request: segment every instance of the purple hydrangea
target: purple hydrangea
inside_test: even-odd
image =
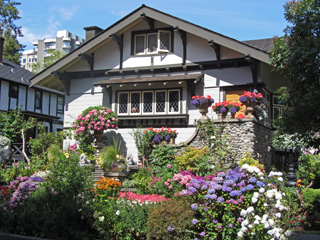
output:
[[[218,222],[218,220],[214,219],[213,222],[215,224],[219,223]]]
[[[159,143],[160,140],[157,134],[156,134],[153,140],[154,143]]]
[[[249,190],[253,190],[254,188],[255,187],[251,184],[249,184],[249,186],[248,184],[246,188]]]
[[[215,191],[213,188],[211,188],[208,190],[208,194],[212,194],[216,192]]]
[[[224,107],[222,107],[221,106],[220,113],[223,113],[227,111],[228,110]]]
[[[220,225],[218,225],[217,228],[220,229],[223,227]]]
[[[224,198],[222,197],[218,197],[217,202],[219,203],[223,203],[224,202]]]
[[[167,230],[168,228],[168,231],[172,232],[173,230],[171,226],[168,226]]]
[[[262,182],[260,181],[257,181],[256,185],[260,188],[264,186],[266,185]]]
[[[191,205],[191,208],[196,211],[198,209],[198,205],[194,203],[194,204]]]
[[[206,99],[204,98],[200,98],[199,102],[201,103],[199,104],[205,104],[206,103]]]
[[[237,111],[238,110],[234,107],[232,107],[229,109],[230,113],[235,114]]]
[[[204,237],[206,233],[205,232],[201,232],[200,235],[202,237]]]
[[[213,189],[218,191],[222,189],[222,186],[218,184],[219,185],[215,185],[212,187]]]
[[[196,106],[200,105],[199,104],[198,100],[196,99],[192,99],[194,100],[191,100],[190,104]]]
[[[247,102],[247,97],[245,96],[241,96],[240,98],[239,96],[239,100],[242,104],[243,103]]]
[[[170,140],[170,135],[168,133],[165,139],[166,142],[169,142]]]
[[[188,187],[188,190],[193,193],[197,192],[197,189],[191,186],[192,187]]]
[[[249,182],[252,183],[256,183],[257,181],[258,180],[254,177],[250,177],[252,178],[249,178]]]
[[[192,222],[193,225],[196,225],[198,221],[197,219],[193,219]]]
[[[234,227],[233,226],[230,222],[229,227],[230,228]]]

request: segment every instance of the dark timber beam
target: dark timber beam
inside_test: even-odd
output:
[[[174,28],[174,32],[176,32],[181,38],[183,46],[183,60],[182,65],[185,65],[186,63],[186,56],[187,52],[186,47],[186,32],[180,29],[179,28],[178,26]]]
[[[94,60],[93,56],[90,56],[86,54],[82,53],[81,52],[78,56],[78,58],[79,58],[86,61],[89,65],[90,66],[90,70],[93,71],[94,61]]]
[[[111,106],[112,100],[112,86],[107,86],[106,89],[108,93],[109,97],[109,102]]]
[[[195,82],[193,81],[187,81],[187,89],[190,91],[191,95],[191,96],[195,96]]]
[[[145,15],[145,13],[142,13],[140,16],[140,18],[144,20],[146,22],[147,22],[151,30],[155,29],[154,28],[154,19],[151,18]]]
[[[119,69],[122,70],[123,54],[123,33],[120,38],[119,36],[118,36],[114,34],[111,34],[109,37],[118,44],[120,52],[120,62]]]
[[[258,63],[257,65],[257,60],[253,58],[249,55],[247,55],[246,57],[245,55],[245,60],[248,62],[251,69],[252,75],[253,83],[257,83],[257,69]]]
[[[55,77],[59,78],[60,81],[64,84],[66,93],[68,97],[70,94],[70,79],[66,73],[62,73],[55,71],[52,72],[52,73]]]
[[[216,54],[217,60],[217,67],[220,68],[221,68],[221,62],[220,64],[221,58],[220,45],[216,43],[212,40],[210,40],[209,42],[208,40],[208,45],[214,49]]]

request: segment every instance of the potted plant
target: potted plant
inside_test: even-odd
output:
[[[193,96],[191,101],[190,104],[195,106],[200,109],[199,110],[199,111],[202,115],[202,118],[201,116],[200,121],[205,121],[207,118],[206,114],[208,113],[208,108],[214,103],[214,99],[209,95],[205,96],[201,96],[197,95],[198,96]]]
[[[83,111],[77,118],[75,122],[73,122],[73,128],[76,133],[76,138],[85,138],[92,135],[96,138],[96,142],[99,144],[101,143],[101,139],[103,135],[103,130],[114,129],[118,130],[118,119],[115,113],[108,108],[104,106],[97,106],[93,107],[90,107]]]
[[[218,120],[222,120],[226,118],[228,112],[232,113],[231,114],[231,118],[234,119],[235,117],[236,112],[240,110],[240,105],[239,103],[235,103],[227,101],[222,101],[224,102],[216,103],[216,104],[212,106],[213,111],[215,111],[218,116]]]
[[[261,93],[257,93],[253,92],[245,91],[244,94],[239,97],[239,100],[242,104],[246,106],[246,110],[247,114],[246,118],[251,119],[253,118],[254,107],[257,105],[261,104],[263,99],[263,95]]]

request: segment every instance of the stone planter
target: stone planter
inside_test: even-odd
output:
[[[200,117],[200,121],[203,122],[204,122],[208,119],[207,118],[206,114],[208,113],[208,108],[213,104],[209,103],[204,103],[206,104],[201,104],[197,106],[199,108],[199,112],[200,112],[202,116]]]
[[[217,114],[218,116],[218,120],[221,120],[219,121],[224,120],[227,118],[227,112],[222,113],[218,112]]]
[[[102,139],[104,132],[104,130],[94,130],[94,132],[93,136],[94,136],[96,140],[95,145],[103,145]]]
[[[247,103],[243,103],[246,107],[246,111],[247,113],[246,118],[248,119],[252,119],[254,117],[253,114],[255,106],[257,105],[256,102],[245,102]]]

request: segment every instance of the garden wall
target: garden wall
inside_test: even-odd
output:
[[[238,119],[226,121],[213,120],[213,122],[218,128],[222,124],[224,128],[223,132],[228,140],[229,146],[236,154],[238,160],[244,156],[245,152],[250,152],[253,158],[258,159],[260,163],[264,164],[267,171],[271,170],[272,160],[272,153],[273,153],[270,142],[271,135],[272,133],[270,128],[256,121],[247,119],[237,120]],[[183,144],[176,145],[175,147],[180,148],[186,145],[198,148],[201,148],[208,145],[208,144],[198,129],[188,141]]]

